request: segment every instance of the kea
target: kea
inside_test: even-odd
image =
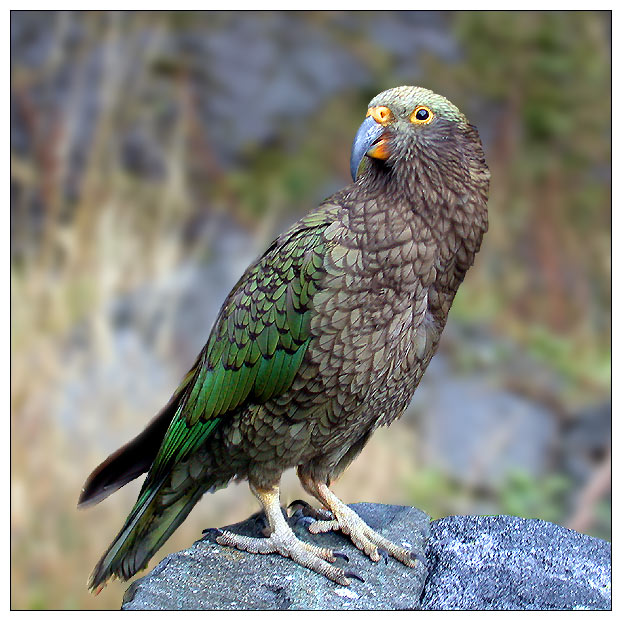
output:
[[[333,562],[344,554],[297,539],[280,505],[279,484],[284,471],[295,467],[302,487],[322,505],[308,529],[312,534],[339,530],[374,562],[388,555],[411,567],[418,561],[409,551],[377,533],[331,491],[330,485],[359,454],[377,427],[390,424],[402,415],[438,346],[455,295],[478,251],[487,226],[488,170],[478,132],[451,101],[422,87],[403,86],[386,90],[373,98],[353,143],[350,162],[353,183],[328,198],[271,243],[263,255],[248,268],[226,298],[205,346],[166,406],[138,436],[112,454],[87,478],[78,505],[94,504],[146,471],[147,475],[135,504],[119,533],[94,569],[88,585],[94,591],[113,576],[127,580],[144,567],[206,492],[225,487],[231,480],[246,480],[266,515],[268,536],[256,539],[221,530],[216,542],[253,553],[277,553],[344,586],[353,576]]]

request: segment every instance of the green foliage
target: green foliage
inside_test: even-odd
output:
[[[464,485],[459,484],[437,468],[431,467],[423,467],[406,480],[401,483],[407,492],[408,502],[414,506],[424,507],[426,512],[434,519],[454,514],[468,513],[472,503],[472,495]]]
[[[427,61],[432,88],[458,101],[471,121],[494,132],[485,146],[491,171],[490,228],[477,261],[456,298],[451,317],[492,324],[500,332],[509,334],[527,350],[562,373],[569,381],[606,391],[610,381],[611,224],[610,143],[611,113],[610,15],[605,12],[537,11],[497,12],[457,12],[450,21],[462,50],[462,61],[441,71],[435,58]],[[484,113],[493,110],[494,122]],[[470,108],[461,103],[470,100]]]
[[[611,541],[612,537],[612,506],[611,497],[602,499],[595,505],[595,523],[590,533],[593,536],[601,538],[606,540]]]
[[[499,514],[507,514],[559,523],[563,523],[566,513],[566,494],[571,488],[571,483],[567,476],[559,474],[551,474],[537,478],[525,472],[516,471],[509,474],[505,482],[500,488],[498,499]]]
[[[599,388],[603,392],[607,391],[611,383],[611,351],[608,346],[596,343],[584,349],[576,342],[553,333],[542,326],[534,325],[529,330],[526,343],[528,351],[545,364],[559,372],[569,385],[579,383],[580,390],[585,390],[587,384]]]
[[[452,305],[451,314],[452,319],[456,319],[466,323],[471,323],[475,322],[482,323],[493,321],[499,314],[503,312],[503,305],[504,301],[497,290],[490,288],[480,291],[475,287],[469,285],[468,279],[465,284],[459,288]]]
[[[493,515],[507,514],[532,519],[539,519],[562,524],[567,516],[568,506],[568,494],[572,488],[570,480],[562,474],[553,473],[537,478],[525,472],[517,471],[509,473],[505,479],[495,487],[495,491],[470,487],[458,482],[437,468],[428,467],[420,470],[404,483],[410,502],[415,506],[424,507],[426,511],[434,520],[448,515],[475,513]]]

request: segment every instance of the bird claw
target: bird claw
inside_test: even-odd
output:
[[[202,533],[204,535],[215,534],[216,536],[220,536],[222,535],[224,531],[223,531],[219,528],[215,528],[211,527],[203,530]]]
[[[299,511],[302,511],[307,508],[311,509],[310,504],[303,500],[299,499],[293,501],[288,505],[287,510],[293,510],[293,514]]]
[[[337,558],[341,558],[345,560],[347,562],[349,562],[349,558],[345,553],[337,551],[333,551],[333,556]]]
[[[316,519],[310,516],[304,514],[303,508],[299,507],[293,512],[289,516],[287,520],[290,524],[296,526],[302,523],[304,527],[308,527],[312,523],[316,521]],[[287,509],[291,508],[294,503],[292,503]]]
[[[294,501],[288,505],[288,510],[293,510],[290,514],[290,518],[298,514],[302,514],[302,516],[312,518],[317,521],[322,520],[332,519],[332,515],[329,511],[322,509],[316,509],[305,501],[300,499]]]
[[[344,574],[346,578],[350,578],[358,580],[364,583],[365,581],[364,579],[357,574],[353,572],[344,572]]]
[[[378,547],[377,550],[380,557],[384,559],[386,565],[387,564],[388,566],[389,555],[388,551],[383,548]]]
[[[261,513],[256,514],[254,518],[254,522],[255,526],[260,532],[264,537],[269,537],[272,532],[270,528],[266,517],[264,513],[260,512]]]
[[[335,553],[331,550],[303,542],[295,537],[287,525],[286,529],[275,530],[268,538],[257,538],[240,535],[226,531],[215,540],[218,544],[257,554],[264,554],[277,553],[293,561],[334,581],[345,586],[349,584],[348,575],[339,567],[332,564],[335,560],[335,556],[344,557],[343,553]],[[350,576],[362,580],[359,576],[353,574]]]
[[[411,551],[409,555],[413,560],[418,561],[424,565],[424,567],[428,567],[428,562],[426,557],[422,554],[418,552]]]
[[[378,562],[382,557],[387,565],[389,555],[409,567],[414,567],[419,559],[412,555],[410,551],[390,541],[372,529],[350,507],[337,500],[333,509],[334,518],[330,520],[319,520],[309,525],[309,533],[318,534],[334,531],[340,531],[351,539],[355,546],[373,561]]]

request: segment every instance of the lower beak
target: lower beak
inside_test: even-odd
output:
[[[383,135],[386,127],[376,122],[372,116],[367,116],[359,128],[353,142],[351,154],[350,166],[352,178],[356,182],[358,170],[365,155],[378,159],[386,160],[389,156],[388,143],[387,139]]]

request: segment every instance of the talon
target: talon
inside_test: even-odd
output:
[[[304,515],[302,508],[299,508],[290,515],[288,519],[289,522],[295,525],[302,524],[307,527],[312,523],[316,521],[316,519],[310,516]]]
[[[348,586],[349,582],[342,569],[331,564],[335,562],[336,557],[347,558],[343,553],[334,554],[331,549],[315,545],[302,541],[296,537],[279,503],[278,486],[267,490],[260,490],[250,486],[264,508],[264,513],[254,516],[259,526],[267,521],[269,526],[263,531],[267,536],[263,538],[243,535],[219,530],[221,535],[215,539],[219,544],[255,554],[279,554],[283,557],[288,558],[302,566],[340,584]],[[302,520],[306,517],[302,508]]]
[[[407,566],[414,567],[417,561],[423,561],[420,557],[411,555],[410,551],[392,542],[368,526],[360,516],[351,508],[346,505],[330,491],[326,483],[318,483],[311,479],[300,475],[303,486],[331,511],[321,510],[322,514],[330,514],[332,519],[321,519],[309,525],[308,529],[311,534],[317,534],[340,530],[343,535],[349,536],[353,544],[375,563],[383,559],[387,565],[389,555]]]
[[[293,509],[296,507],[295,512],[300,511],[302,512],[305,508],[310,508],[310,504],[303,500],[298,499],[300,500],[295,500],[290,503],[287,508],[288,510]]]
[[[333,556],[335,556],[337,558],[341,558],[345,560],[347,562],[349,562],[349,558],[345,553],[337,551],[333,551]]]
[[[411,551],[410,553],[409,551],[409,557],[413,560],[421,562],[424,566],[424,567],[428,567],[428,562],[426,557],[420,553]]]
[[[269,525],[264,513],[260,513],[255,517],[254,521],[256,526],[264,537],[270,537],[272,531]]]
[[[332,519],[332,515],[331,512],[324,509],[316,509],[304,500],[296,500],[288,505],[288,510],[294,509],[293,514],[301,511],[303,516],[307,517],[311,517],[318,521]]]
[[[344,574],[346,578],[352,578],[360,581],[364,583],[365,581],[364,579],[357,574],[353,572],[345,572]]]
[[[215,535],[220,536],[222,535],[224,531],[223,532],[220,528],[216,528],[210,527],[212,528],[207,528],[202,531],[203,536],[204,535],[211,534],[217,534]]]
[[[324,509],[318,509],[316,510],[311,508],[313,513],[308,513],[318,520],[331,521],[335,518],[331,511]]]

